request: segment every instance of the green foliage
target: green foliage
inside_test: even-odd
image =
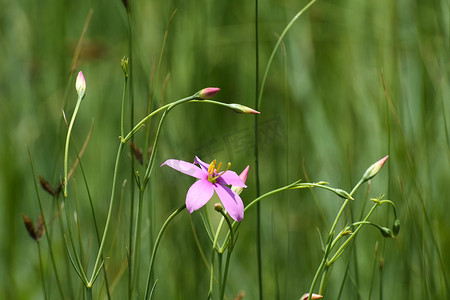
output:
[[[376,227],[365,226],[353,246],[330,270],[325,297],[332,299],[396,299],[448,299],[450,250],[448,207],[450,155],[449,47],[450,21],[448,1],[367,1],[317,1],[294,25],[286,35],[269,71],[260,108],[260,179],[262,194],[301,178],[311,182],[321,180],[350,191],[370,164],[389,154],[387,164],[371,182],[369,195],[362,187],[356,193],[341,228],[368,212],[370,199],[382,195],[394,202],[402,230],[395,239],[385,239]],[[61,111],[70,119],[76,102],[75,71],[82,70],[87,82],[86,95],[79,110],[71,142],[80,151],[93,123],[93,132],[82,158],[82,162],[101,233],[106,220],[117,146],[119,142],[123,84],[122,57],[129,56],[128,17],[121,1],[23,1],[0,3],[0,135],[3,141],[0,150],[0,299],[43,299],[42,280],[51,298],[60,298],[47,244],[43,236],[38,249],[23,225],[23,213],[36,223],[40,212],[33,181],[40,175],[54,187],[62,180],[66,128]],[[215,100],[255,107],[255,45],[254,1],[130,1],[132,45],[129,97],[134,96],[134,125],[146,115],[149,105],[152,110],[210,85],[222,88]],[[191,179],[178,177],[157,167],[167,158],[192,161],[195,154],[207,160],[231,161],[236,171],[250,164],[248,187],[241,195],[246,205],[254,199],[253,119],[214,105],[191,103],[172,110],[162,131],[155,166],[143,203],[142,242],[139,274],[139,297],[144,292],[153,239],[168,215],[183,204]],[[308,291],[323,254],[320,236],[324,241],[343,200],[331,193],[318,189],[277,194],[270,200],[261,202],[264,299],[296,299]],[[209,273],[196,244],[203,245],[209,263],[209,241],[199,214],[182,214],[167,227],[155,262],[154,277],[158,279],[153,299],[193,299],[205,297],[209,284]],[[125,147],[118,183],[118,198],[113,209],[113,221],[104,252],[113,299],[125,299],[128,295],[127,250],[129,246],[130,190],[135,181],[130,175],[130,154]],[[225,293],[230,300],[242,290],[248,299],[257,299],[255,211],[249,210],[236,238]],[[277,38],[289,22],[308,2],[288,0],[260,2],[260,70],[264,70]],[[67,256],[60,221],[60,201],[39,189],[64,292],[83,298],[83,290]],[[72,213],[77,205],[81,234],[82,261],[92,270],[98,246],[81,168],[74,173],[78,201],[69,203]],[[133,140],[145,153],[158,125],[154,121],[136,134]],[[381,224],[393,224],[393,213],[388,205],[378,208],[370,221]],[[72,70],[73,55],[91,7],[94,11],[76,64]],[[105,286],[101,283],[93,291],[93,298],[106,297]],[[125,132],[131,130],[129,101],[125,106]],[[176,8],[167,35],[164,51],[160,60],[165,31]],[[36,175],[33,179],[27,148],[29,147]],[[146,169],[135,162],[134,169],[143,175]],[[77,157],[71,148],[69,166]],[[43,262],[43,278],[39,270],[40,256]],[[67,188],[74,194],[73,180]]]

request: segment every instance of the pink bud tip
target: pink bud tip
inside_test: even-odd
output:
[[[372,178],[380,171],[387,159],[388,159],[389,155],[387,155],[372,165],[368,168],[363,176],[364,181],[370,180]]]
[[[238,113],[247,114],[259,114],[261,113],[253,109],[243,105],[239,104],[228,104],[229,107],[234,111]]]
[[[85,78],[82,72],[80,71],[78,74],[76,81],[76,90],[79,97],[82,98],[85,96],[86,84]]]
[[[246,183],[247,175],[248,177],[249,166],[247,166],[241,173],[239,176],[240,178],[243,182],[244,183]]]
[[[249,166],[247,166],[241,173],[239,176],[243,183],[245,184],[247,179],[249,168]],[[243,187],[235,186],[231,186],[231,188],[235,193],[239,195],[243,190]]]
[[[213,98],[220,90],[220,88],[214,87],[209,87],[201,90],[197,93],[197,97],[200,99],[205,100]]]
[[[312,294],[311,299],[322,299],[323,297],[322,295],[314,294]],[[303,295],[300,299],[301,300],[307,300],[309,296],[309,293],[307,293]]]

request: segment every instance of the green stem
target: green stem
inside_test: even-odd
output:
[[[251,202],[244,208],[244,212],[261,201],[263,199],[268,196],[272,195],[279,192],[291,189],[295,188],[293,187],[299,188],[301,187],[295,187],[299,184],[300,180],[298,180],[288,185],[268,192],[258,197]],[[241,223],[236,221],[234,221],[231,225],[235,232]],[[231,230],[230,230],[224,240],[225,241],[224,245],[226,245],[226,241],[228,241],[231,237]],[[300,188],[309,188],[313,187],[310,183],[306,183]],[[224,249],[219,250],[224,252]],[[218,225],[222,227],[222,224]]]
[[[102,251],[106,240],[106,236],[109,228],[113,208],[113,204],[115,199],[115,194],[117,182],[119,165],[120,165],[121,154],[125,144],[121,142],[118,149],[115,165],[114,171],[112,188],[110,201],[108,213],[106,222],[102,238],[93,270],[91,278],[89,282],[88,281],[88,286],[92,286],[92,285],[95,280],[95,274],[98,274],[97,269],[99,265],[102,255]]]
[[[49,298],[45,284],[45,277],[43,268],[42,255],[41,250],[40,243],[41,242],[37,241],[37,245],[39,258],[39,263],[41,276],[42,284],[43,288],[44,296],[46,300],[49,299]]]
[[[345,208],[349,202],[350,198],[347,198],[341,206],[341,207],[335,219],[329,232],[329,236],[328,241],[324,255],[323,259],[316,272],[309,290],[309,295],[308,300],[312,296],[314,288],[318,279],[320,274],[322,273],[323,269],[327,264],[328,255],[329,255],[333,241],[332,237],[334,236],[335,229],[339,220],[341,217]],[[362,178],[355,186],[352,190],[349,195],[352,197],[355,192],[364,181]],[[324,280],[323,278],[322,283]]]
[[[127,91],[128,81],[128,77],[129,76],[125,75],[124,82],[123,94],[122,99],[121,117],[121,136],[125,135],[124,134],[124,120],[125,102]]]
[[[215,254],[218,249],[217,247],[219,235],[220,235],[220,232],[223,225],[224,218],[223,217],[216,231],[212,247],[211,263],[210,272],[210,286],[208,294],[208,299],[212,299],[212,295],[214,278],[214,264]],[[219,279],[219,283],[220,285],[220,281]]]
[[[144,195],[144,191],[142,188],[139,190],[138,205],[137,215],[134,228],[135,228],[133,235],[133,246],[130,250],[130,257],[132,265],[131,278],[131,287],[134,287],[136,282],[138,282],[138,260],[140,249],[140,243],[141,239],[140,238],[142,213],[143,199]]]
[[[259,95],[257,103],[256,110],[260,111],[261,102],[265,84],[269,71],[270,68],[275,55],[284,37],[291,28],[292,26],[302,14],[310,8],[316,1],[317,0],[312,0],[301,10],[298,12],[285,28],[279,37],[275,46],[268,61],[263,77],[261,84],[261,87],[259,91]]]
[[[83,284],[87,285],[87,278],[84,271],[81,260],[76,249],[74,240],[71,222],[67,200],[67,198],[64,198],[64,208],[66,216],[67,227],[68,227],[70,241],[72,248],[73,253],[74,253],[77,265],[76,266],[76,270],[80,277],[80,278],[83,282]],[[70,251],[69,246],[66,242],[68,254]]]
[[[85,287],[85,299],[88,300],[92,300],[92,287]]]
[[[78,97],[78,99],[71,119],[68,130],[66,138],[65,150],[64,163],[64,196],[66,199],[67,195],[67,185],[68,177],[67,179],[68,169],[68,154],[69,144],[71,133],[75,119],[79,109],[82,99],[82,97]]]
[[[96,234],[97,242],[100,247],[100,234],[99,232],[97,219],[95,213],[93,202],[85,172],[84,171],[83,164],[79,155],[79,153],[76,148],[77,147],[74,147],[79,163],[82,174],[84,180],[90,206]],[[106,287],[107,299],[111,299],[111,295],[110,291],[108,278],[106,270],[107,269],[103,269],[104,276],[105,282]],[[79,233],[80,237],[80,243],[81,241],[81,233]],[[103,259],[103,254],[102,256],[102,261]]]
[[[374,204],[369,212],[366,216],[362,222],[356,222],[360,224],[358,226],[351,235],[339,248],[330,260],[329,259],[328,265],[330,265],[339,258],[339,257],[345,249],[348,244],[356,237],[356,235],[363,225],[367,224],[367,222],[366,222],[371,215],[375,209],[380,204]]]
[[[229,229],[230,235],[230,240],[228,243],[228,248],[226,260],[225,264],[225,268],[223,276],[223,281],[219,280],[220,283],[221,281],[220,298],[218,299],[223,300],[224,298],[225,290],[228,274],[229,265],[232,251],[233,251],[234,243],[234,235],[232,225],[229,219],[221,209],[220,213],[223,215],[223,219],[225,219]],[[225,242],[223,246],[227,245]],[[220,260],[220,264],[221,266],[221,262]],[[222,253],[224,252],[219,252]]]
[[[47,224],[41,200],[37,183],[35,179],[36,178],[36,174],[34,169],[34,165],[32,160],[31,155],[29,148],[27,148],[28,155],[30,163],[35,189],[38,200],[39,207],[43,222],[45,231],[46,233],[45,235],[49,249],[50,257],[55,275],[57,283],[58,290],[60,294],[61,299],[65,299],[64,295],[60,278],[57,269],[53,250],[52,243],[49,231],[48,230]]]
[[[191,96],[187,97],[171,103],[165,105],[157,109],[145,117],[138,123],[136,124],[132,130],[128,133],[126,137],[122,138],[122,143],[126,143],[148,120],[155,115],[162,111],[166,109],[172,108],[177,105],[192,100],[196,99],[196,98],[195,94]]]
[[[149,299],[150,285],[151,275],[156,254],[160,241],[165,230],[169,223],[181,212],[187,207],[184,203],[181,207],[176,210],[167,218],[165,222],[162,226],[155,241],[155,242],[151,255],[149,268],[148,272],[147,285],[146,284],[145,298],[143,299]]]

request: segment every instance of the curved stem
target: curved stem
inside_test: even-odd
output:
[[[323,269],[327,264],[327,260],[333,244],[333,240],[332,237],[334,236],[334,232],[338,222],[342,215],[342,214],[350,199],[351,198],[347,198],[342,205],[337,215],[329,232],[329,236],[328,241],[323,259],[316,272],[313,280],[310,287],[309,294],[309,300],[313,293],[314,287],[321,272],[322,274]],[[350,193],[350,197],[354,196],[353,195],[360,186],[364,181],[364,179],[361,179],[355,186]],[[323,278],[322,283],[325,279]]]
[[[67,179],[68,170],[68,166],[67,168],[68,162],[68,154],[69,144],[71,133],[75,119],[79,109],[82,99],[82,97],[78,97],[78,99],[73,113],[71,119],[68,129],[65,146],[64,163],[64,196],[66,199],[67,195],[67,184],[68,178]]]
[[[115,200],[115,194],[117,182],[119,165],[120,165],[121,154],[125,144],[120,141],[116,159],[113,178],[113,182],[110,201],[108,213],[106,222],[102,238],[93,270],[91,278],[87,285],[93,286],[92,285],[96,278],[96,274],[98,274],[97,269],[99,265],[102,255],[102,251],[105,243],[106,237],[108,231],[112,213],[114,200]]]
[[[155,241],[151,256],[149,268],[146,288],[145,295],[145,299],[148,299],[149,295],[150,289],[151,272],[153,267],[154,261],[159,244],[163,234],[166,228],[171,221],[182,211],[187,207],[184,203],[183,205],[172,213],[167,219],[161,228]]]
[[[379,204],[374,204],[369,212],[366,216],[363,221],[356,223],[359,223],[358,227],[356,228],[352,234],[339,248],[330,260],[329,259],[328,265],[330,265],[339,258],[339,257],[345,249],[349,242],[354,239],[359,230],[361,229],[363,225],[367,224],[367,221],[375,209]]]
[[[171,103],[165,105],[157,109],[145,117],[138,123],[136,124],[132,130],[128,133],[126,137],[122,138],[122,143],[126,143],[145,123],[146,122],[152,117],[162,111],[169,108],[176,106],[176,105],[196,99],[196,95],[192,95],[190,96]]]
[[[284,37],[298,18],[316,2],[316,0],[312,0],[301,10],[298,12],[285,28],[279,37],[275,46],[272,52],[266,67],[261,84],[261,87],[259,91],[259,95],[257,103],[256,110],[260,111],[261,102],[265,84],[269,71],[270,68],[275,55]]]

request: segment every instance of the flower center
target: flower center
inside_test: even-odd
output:
[[[208,168],[208,178],[206,179],[212,183],[216,183],[217,179],[229,169],[231,165],[231,163],[229,163],[228,162],[227,167],[224,171],[220,172],[219,172],[222,165],[222,162],[219,162],[219,163],[216,170],[216,160],[214,159],[211,163]]]

